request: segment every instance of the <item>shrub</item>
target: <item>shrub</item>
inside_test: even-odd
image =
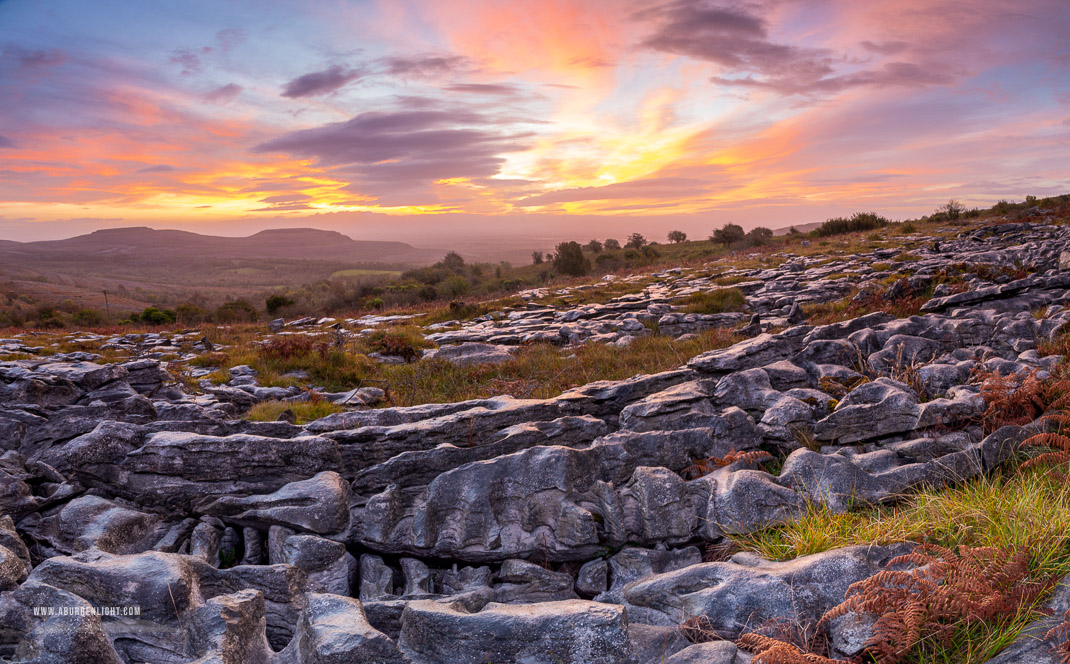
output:
[[[378,297],[374,297],[366,301],[366,306],[371,309],[380,310],[384,308],[385,304],[384,300]]]
[[[461,272],[464,270],[465,264],[464,258],[454,251],[450,251],[446,255],[435,267],[440,267],[453,272]]]
[[[618,250],[622,248],[618,240],[611,238],[604,241],[604,250]]]
[[[644,259],[652,261],[660,257],[660,253],[653,244],[652,244],[641,247],[640,253]]]
[[[256,321],[259,317],[257,310],[248,301],[241,299],[226,302],[215,310],[213,317],[215,321],[221,323],[252,322]]]
[[[156,307],[148,307],[142,311],[138,318],[143,323],[151,325],[163,325],[175,323],[177,319],[176,311],[166,309],[160,309]]]
[[[94,326],[99,325],[103,322],[103,315],[98,311],[93,309],[83,308],[72,314],[72,322],[78,325]]]
[[[726,246],[726,247],[742,241],[746,235],[742,227],[736,224],[728,223],[721,228],[714,231],[710,237],[710,241]]]
[[[38,307],[37,314],[37,326],[43,328],[61,328],[65,326],[63,318],[60,312],[53,307],[49,306]]]
[[[456,274],[453,274],[445,279],[439,286],[438,293],[442,298],[452,298],[462,296],[468,293],[470,289],[470,283],[466,278]]]
[[[557,245],[553,265],[555,270],[567,275],[574,276],[582,276],[588,273],[591,268],[591,263],[583,254],[582,247],[576,242],[571,241],[567,242],[563,242]]]
[[[687,237],[685,233],[681,231],[677,230],[669,231],[667,238],[669,242],[674,243],[681,243],[686,241]]]
[[[965,206],[956,200],[952,199],[942,206],[935,212],[944,214],[948,220],[954,221],[959,219],[965,210]]]
[[[773,238],[773,231],[765,227],[757,227],[746,233],[744,240],[749,246],[764,246]]]
[[[597,254],[603,252],[603,244],[595,239],[591,239],[585,246],[584,244],[584,249],[589,252]]]
[[[184,303],[175,308],[175,312],[177,321],[183,323],[194,323],[207,321],[210,317],[209,312],[201,307],[191,303]]]
[[[874,230],[886,226],[891,222],[886,218],[873,212],[859,212],[848,218],[840,217],[830,219],[821,224],[813,233],[819,237],[823,237],[854,232]]]
[[[646,243],[646,239],[640,233],[632,233],[629,237],[624,247],[632,248],[637,250],[643,247]]]
[[[269,315],[274,316],[281,310],[286,307],[294,304],[294,301],[288,297],[280,294],[275,294],[266,298],[265,302],[266,310]]]
[[[735,288],[723,288],[691,294],[684,302],[684,311],[690,313],[712,314],[716,313],[735,312],[744,310],[746,306],[746,298],[740,290]]]

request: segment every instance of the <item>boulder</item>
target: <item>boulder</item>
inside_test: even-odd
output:
[[[225,519],[229,523],[266,529],[272,525],[279,525],[320,534],[343,533],[349,525],[349,485],[334,471],[323,471],[306,480],[291,482],[271,494],[240,497],[225,496],[217,498],[211,498],[195,507],[196,511]]]
[[[459,366],[467,366],[489,364],[498,364],[513,360],[512,354],[506,347],[481,343],[470,342],[457,345],[448,345],[426,351],[423,356],[423,360],[430,360],[437,359],[446,361]]]
[[[414,664],[485,664],[489,662],[523,662],[527,664],[626,664],[631,656],[626,612],[623,607],[578,600],[571,600],[524,605],[505,605],[492,603],[479,607],[466,606],[463,602],[441,602],[418,600],[409,603],[403,614],[399,646]]]

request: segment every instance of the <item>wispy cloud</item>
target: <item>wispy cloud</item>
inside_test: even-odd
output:
[[[334,65],[323,70],[309,73],[293,79],[284,86],[281,95],[288,98],[298,98],[322,95],[333,92],[362,77],[362,72],[355,69],[347,69],[338,65]]]

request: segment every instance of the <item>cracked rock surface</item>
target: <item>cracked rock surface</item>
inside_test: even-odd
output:
[[[158,346],[191,350],[200,335],[126,335],[106,341],[114,349],[140,348],[141,359],[107,363],[91,353],[71,353],[0,362],[0,660],[29,663],[387,663],[394,664],[748,662],[750,657],[725,641],[692,645],[675,628],[700,615],[724,639],[789,615],[808,624],[842,600],[848,586],[879,571],[911,545],[848,547],[779,563],[741,552],[724,561],[703,558],[729,538],[795,519],[811,503],[837,511],[979,476],[1007,460],[1030,429],[1013,425],[984,434],[977,371],[1045,375],[1060,358],[1039,353],[1040,344],[1069,329],[1070,272],[1059,270],[1058,258],[1070,241],[1066,227],[1020,224],[971,232],[903,266],[919,288],[950,260],[1030,268],[1028,276],[998,283],[971,282],[965,291],[932,298],[910,319],[877,312],[830,325],[807,325],[797,305],[841,299],[853,285],[874,284],[886,275],[871,265],[893,258],[882,250],[832,262],[788,256],[778,268],[721,270],[746,296],[748,313],[700,316],[679,311],[680,298],[715,287],[714,278],[674,270],[647,276],[640,292],[601,305],[549,306],[529,291],[530,307],[428,331],[440,359],[465,364],[508,360],[511,346],[536,340],[565,344],[606,342],[657,332],[677,336],[716,326],[738,328],[759,313],[758,327],[746,341],[696,356],[670,372],[584,385],[547,400],[504,396],[447,404],[375,409],[373,387],[330,396],[350,409],[301,426],[239,419],[244,409],[261,400],[296,396],[287,389],[260,387],[248,368],[232,368],[229,384],[188,394],[151,353]],[[695,471],[696,462],[759,449],[782,458],[774,474],[744,460]],[[1021,642],[993,661],[1048,661]],[[2,339],[3,352],[36,353],[26,339]]]

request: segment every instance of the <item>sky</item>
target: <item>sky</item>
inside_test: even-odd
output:
[[[751,2],[593,0],[139,1],[0,0],[0,239],[26,240],[61,238],[98,228],[139,225],[241,236],[263,228],[305,226],[344,230],[355,238],[408,240],[422,245],[502,237],[583,238],[644,231],[653,239],[676,227],[696,236],[729,221],[748,227],[809,223],[852,211],[873,210],[900,219],[926,214],[951,198],[974,205],[1070,192],[1070,0],[755,0]]]

